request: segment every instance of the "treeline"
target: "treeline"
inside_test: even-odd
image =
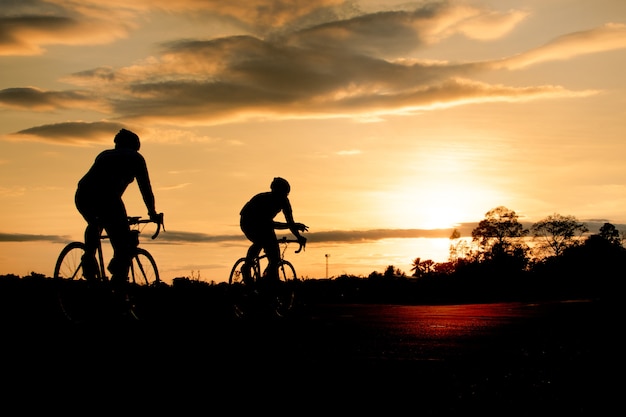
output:
[[[447,262],[436,263],[431,260],[414,259],[410,277],[391,264],[384,272],[373,272],[366,278],[343,276],[334,278],[332,285],[326,283],[326,293],[335,294],[335,298],[359,302],[376,301],[410,303],[455,303],[547,299],[609,299],[617,296],[619,284],[626,268],[626,252],[624,234],[609,223],[605,223],[596,234],[588,234],[588,227],[573,216],[553,214],[535,223],[528,229],[524,228],[515,212],[502,206],[490,210],[472,233],[471,241],[461,238],[456,229],[451,236],[450,257]],[[323,287],[318,284],[310,284],[311,287]]]
[[[596,234],[588,234],[588,227],[574,217],[553,214],[525,229],[514,211],[501,206],[487,212],[485,217],[472,232],[471,241],[461,238],[456,229],[451,237],[449,261],[439,263],[419,258],[414,259],[410,276],[391,264],[382,272],[374,271],[368,277],[344,275],[327,279],[300,279],[297,283],[300,301],[306,304],[319,302],[428,304],[445,303],[477,303],[507,301],[570,299],[617,299],[618,287],[626,269],[626,252],[624,234],[609,223],[605,223]],[[206,282],[187,277],[174,278],[172,285],[161,284],[159,291],[174,292],[176,297],[200,305],[208,302],[217,303],[228,294],[227,283]],[[21,282],[22,289],[26,283],[31,294],[51,286],[52,279],[33,272],[29,276],[20,278],[14,275],[0,276],[0,287],[5,290]],[[10,297],[9,292],[1,291],[2,295]]]
[[[456,303],[473,303],[533,300],[610,299],[618,295],[618,286],[626,268],[626,252],[624,234],[609,223],[605,223],[596,234],[590,234],[586,225],[572,216],[553,214],[535,223],[528,229],[521,224],[516,213],[501,205],[489,211],[472,232],[471,241],[462,238],[456,230],[452,233],[449,261],[439,263],[419,258],[414,259],[410,276],[391,264],[382,272],[375,271],[367,276],[344,275],[327,279],[304,279],[298,282],[303,297],[311,302],[389,303],[417,304]],[[194,282],[188,278],[176,278],[173,286],[201,287],[206,285],[219,287],[227,284]]]

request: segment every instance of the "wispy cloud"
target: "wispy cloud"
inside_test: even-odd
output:
[[[390,58],[402,57],[408,53],[439,42],[457,34],[461,34],[472,39],[496,39],[513,30],[515,26],[527,16],[527,12],[519,11],[497,12],[459,4],[458,5],[442,2],[432,2],[410,10],[383,11],[355,16],[347,19],[338,19],[287,34],[284,41],[289,45],[318,50],[325,50],[329,49],[354,55],[363,55]]]
[[[175,184],[177,185],[159,187],[158,189],[161,191],[166,191],[180,189],[188,187],[192,183],[185,183],[181,184]]]
[[[18,186],[8,187],[4,186],[0,186],[0,196],[3,197],[14,197],[24,195],[26,191],[25,187]]]
[[[436,238],[450,238],[454,230],[458,231],[461,237],[471,237],[471,232],[478,226],[476,222],[459,223],[455,228],[435,229],[381,229],[359,230],[332,230],[306,233],[308,243],[364,243],[387,239]],[[249,242],[242,234],[228,235],[213,235],[204,233],[168,230],[159,235],[158,244],[209,243]],[[70,237],[62,235],[40,235],[13,233],[0,233],[0,242],[29,242],[34,241],[67,242]],[[589,229],[591,233],[597,233],[603,224],[611,221],[602,219],[581,220]],[[626,224],[613,224],[619,231],[626,231]],[[529,228],[533,223],[521,222],[525,228]]]
[[[366,13],[337,0],[297,1],[165,1],[107,2],[106,6],[97,1],[59,1],[40,2],[31,0],[22,4],[14,1],[5,13],[0,28],[5,34],[5,55],[23,43],[26,50],[36,50],[44,44],[43,36],[24,36],[26,23],[8,23],[24,16],[58,16],[64,29],[44,42],[68,44],[93,43],[127,36],[130,30],[141,24],[143,13],[162,9],[183,16],[228,16],[242,34],[208,39],[176,39],[162,45],[158,55],[140,59],[132,65],[120,68],[98,67],[67,75],[63,81],[77,85],[77,90],[49,91],[34,87],[13,87],[0,91],[0,106],[18,110],[58,111],[88,108],[102,113],[102,120],[37,126],[8,137],[46,140],[61,144],[83,144],[87,141],[110,140],[111,134],[123,124],[130,124],[137,131],[144,126],[181,127],[192,125],[211,125],[254,118],[353,118],[357,120],[376,120],[389,115],[400,115],[484,102],[503,102],[582,97],[597,94],[595,90],[573,91],[563,86],[549,84],[524,86],[490,84],[476,79],[487,72],[505,68],[517,70],[545,61],[570,58],[581,54],[626,48],[626,28],[621,24],[609,24],[583,32],[567,34],[527,52],[511,51],[511,56],[493,61],[455,63],[414,60],[410,54],[453,36],[463,36],[475,42],[497,39],[513,31],[530,13],[522,10],[495,11],[461,3],[433,2],[411,8],[382,9]],[[30,23],[42,33],[52,30],[50,24],[38,23]],[[103,22],[111,25],[108,37],[98,35]],[[111,20],[132,21],[133,25],[111,24]],[[78,29],[91,32],[89,36],[81,36]],[[36,15],[37,7],[42,7],[42,15]]]
[[[232,25],[244,31],[262,33],[266,31],[286,26],[314,21],[329,15],[334,16],[346,7],[343,0],[231,0],[226,2],[221,0],[136,0],[132,1],[112,0],[105,3],[99,0],[3,0],[0,12],[0,56],[24,56],[45,54],[49,45],[96,45],[110,43],[127,37],[144,22],[150,18],[149,13],[163,11],[196,19],[226,18],[231,20]],[[337,11],[332,11],[332,6],[338,6]]]
[[[63,91],[46,91],[38,88],[29,87],[25,88],[11,88],[0,90],[0,106],[19,110],[38,111],[49,111],[63,109],[86,107],[101,111],[105,110],[98,102],[96,98],[92,97],[90,92],[86,91],[73,90]]]
[[[449,238],[454,229],[435,229],[431,230],[425,229],[374,229],[370,230],[339,230],[307,233],[309,242],[316,243],[347,243],[370,242],[385,239],[414,238]]]
[[[244,241],[245,237],[241,235],[212,235],[203,233],[179,231],[172,231],[168,229],[167,232],[159,235],[159,242],[164,243],[215,243],[235,241]]]
[[[69,238],[68,236],[56,235],[36,235],[30,234],[8,233],[0,233],[0,242],[27,242],[42,241],[54,243],[58,243],[67,242]]]
[[[361,151],[357,149],[354,149],[350,150],[341,150],[337,152],[337,155],[342,156],[350,156],[357,155],[361,154]]]
[[[49,0],[34,0],[12,1],[2,1],[2,10],[0,14],[0,56],[21,55],[39,55],[46,52],[45,47],[49,45],[92,45],[108,43],[127,36],[130,30],[134,26],[132,19],[116,19],[124,14],[119,8],[102,9],[95,4],[81,4],[77,1]]]
[[[441,237],[448,238],[451,234],[453,229],[426,230],[422,229],[377,229],[375,230],[349,230],[345,231],[339,230],[307,233],[307,237],[310,243],[369,242],[383,239],[396,238],[424,238]],[[248,242],[242,234],[230,235],[214,235],[202,233],[181,231],[173,231],[168,229],[167,232],[161,233],[157,243],[167,244],[196,243],[215,243],[238,242]],[[50,241],[55,242],[67,241],[68,236],[52,235],[35,235],[4,233],[0,233],[0,242]],[[464,226],[461,230],[467,231]]]
[[[10,138],[17,139],[21,136],[25,139],[43,140],[62,145],[78,145],[82,146],[91,144],[104,143],[110,143],[115,134],[126,125],[118,123],[110,122],[65,122],[56,124],[44,125],[26,129],[9,136]]]
[[[626,48],[626,24],[608,23],[600,27],[585,31],[582,31],[564,35],[541,46],[515,56],[504,59],[501,61],[492,63],[492,67],[499,67],[511,69],[518,69],[542,62],[558,60],[564,60],[583,55]]]

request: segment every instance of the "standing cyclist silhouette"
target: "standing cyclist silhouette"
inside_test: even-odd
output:
[[[252,243],[247,252],[247,264],[244,270],[244,281],[250,281],[250,269],[253,259],[258,256],[262,248],[267,256],[268,264],[265,274],[266,282],[270,286],[278,281],[278,266],[280,259],[280,252],[275,229],[289,229],[302,245],[306,244],[306,238],[300,235],[300,231],[308,231],[308,226],[294,221],[291,204],[288,198],[290,191],[290,184],[284,179],[276,176],[271,183],[269,192],[263,192],[255,195],[245,204],[240,213],[240,227],[244,234]],[[287,222],[279,222],[274,220],[277,214],[282,211]]]
[[[133,242],[127,217],[127,213],[122,197],[128,185],[136,179],[150,218],[157,223],[162,221],[155,209],[155,200],[150,181],[147,167],[144,157],[139,153],[140,139],[135,133],[122,128],[114,138],[115,148],[103,151],[96,158],[92,166],[79,182],[75,196],[75,203],[78,210],[87,222],[85,233],[85,253],[83,257],[83,272],[87,279],[95,279],[97,272],[95,254],[102,230],[106,230],[114,252],[107,269],[111,272],[111,283],[115,286],[125,285],[126,283],[133,252],[138,242]]]

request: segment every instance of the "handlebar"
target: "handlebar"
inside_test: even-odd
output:
[[[302,242],[300,240],[296,239],[288,239],[287,237],[283,237],[278,239],[279,244],[282,243],[286,244],[287,243],[297,243],[299,244],[299,248],[295,251],[295,253],[299,253],[303,250],[305,250],[306,244],[306,238],[304,238]]]
[[[164,213],[158,213],[158,220],[146,219],[142,219],[141,216],[128,217],[128,221],[129,225],[155,223],[157,224],[157,228],[155,232],[151,238],[154,239],[160,234],[161,229],[165,232],[164,219]]]

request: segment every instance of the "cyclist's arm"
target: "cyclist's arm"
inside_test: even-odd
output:
[[[139,188],[144,202],[148,211],[148,215],[149,215],[151,219],[156,219],[158,215],[155,208],[155,198],[153,193],[146,163],[143,157],[139,154],[136,154],[139,156],[138,161],[138,165],[136,173],[136,177]]]
[[[297,223],[294,221],[292,209],[291,204],[287,198],[285,205],[283,209],[283,213],[285,217],[287,223],[274,222],[275,229],[289,229],[299,240],[304,238],[300,235],[300,231],[304,231],[308,230],[308,227],[302,223]]]
[[[307,226],[302,223],[293,222],[293,223],[278,222],[274,221],[273,224],[274,229],[289,229],[297,236],[299,231],[304,231],[308,230],[308,226]]]
[[[282,230],[285,229],[289,229],[289,224],[287,223],[274,221],[273,224],[274,229],[278,229]]]

